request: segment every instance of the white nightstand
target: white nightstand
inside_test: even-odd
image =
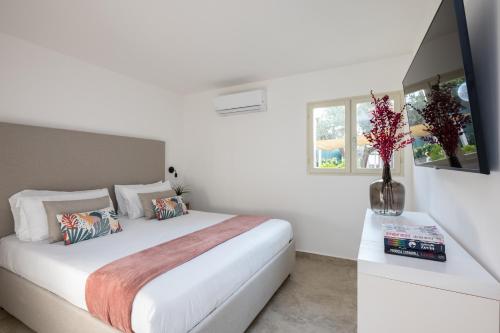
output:
[[[499,333],[500,299],[500,284],[427,214],[407,211],[398,217],[386,217],[377,215],[368,210],[365,217],[363,232],[358,255],[358,333],[389,332],[421,333],[425,332],[446,333],[450,332],[457,333]],[[438,225],[445,238],[447,261],[441,262],[384,254],[383,235],[381,227],[382,223],[396,223],[416,225]]]

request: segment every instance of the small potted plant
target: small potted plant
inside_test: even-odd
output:
[[[172,188],[176,193],[179,196],[183,196],[181,195],[186,194],[190,192],[190,189],[185,185],[181,182],[175,182],[177,183],[173,184]]]
[[[175,192],[177,196],[182,196],[186,194],[190,193],[190,189],[185,185],[181,182],[175,182],[172,186],[172,188]],[[190,210],[190,203],[185,201],[184,202],[186,206],[188,210],[189,208]]]
[[[404,119],[405,106],[399,111],[395,111],[387,94],[381,98],[376,98],[372,90],[371,95],[374,108],[371,112],[371,130],[363,134],[369,143],[378,153],[383,162],[383,171],[382,178],[373,182],[370,186],[370,202],[372,211],[381,215],[391,215],[396,216],[402,214],[404,208],[405,196],[405,190],[403,184],[397,182],[392,179],[390,165],[394,152],[401,150],[407,145],[412,143],[414,139],[409,136],[410,133],[404,130],[407,124]]]

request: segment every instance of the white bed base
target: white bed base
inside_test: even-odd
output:
[[[90,332],[101,333],[115,333],[119,331],[92,316],[88,312],[77,307],[58,296],[3,268],[0,268],[0,306],[35,331],[41,333],[86,333]],[[244,332],[283,282],[292,272],[295,262],[295,244],[293,240],[285,248],[276,255],[229,298],[189,332],[196,333],[231,333]]]

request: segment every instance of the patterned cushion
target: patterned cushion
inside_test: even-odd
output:
[[[177,196],[176,192],[173,190],[170,190],[166,191],[146,193],[136,193],[139,197],[144,213],[145,218],[148,219],[152,219],[156,217],[156,214],[154,210],[154,204],[153,206],[152,201],[153,199],[162,198],[168,198],[172,197]]]
[[[59,242],[63,240],[63,233],[62,235],[60,224],[56,216],[60,214],[76,212],[100,210],[109,207],[112,203],[110,198],[108,195],[100,198],[63,201],[42,201],[47,215],[49,239],[49,243]]]
[[[93,211],[78,213],[57,214],[57,220],[59,221],[65,244],[68,245],[98,237],[122,231],[122,229],[113,207],[109,207],[104,209]]]
[[[158,220],[163,220],[174,217],[189,213],[186,206],[183,202],[181,196],[176,196],[174,197],[165,198],[159,199],[153,199],[152,201],[155,214]]]

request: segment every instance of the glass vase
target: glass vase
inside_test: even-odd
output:
[[[405,187],[400,183],[392,180],[390,166],[388,163],[384,165],[382,178],[371,183],[370,188],[370,202],[372,211],[379,215],[396,216],[401,215],[404,209],[405,197]]]

